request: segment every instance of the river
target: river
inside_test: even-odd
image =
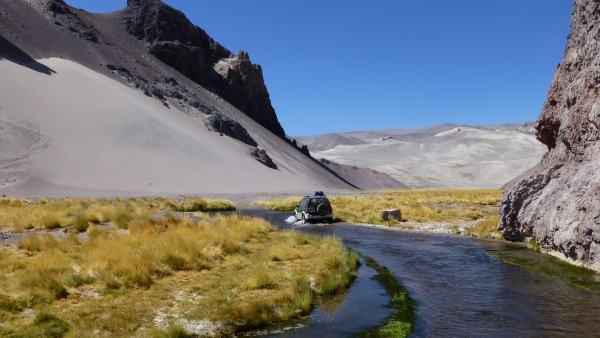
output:
[[[388,267],[394,276],[405,286],[416,305],[416,321],[412,337],[581,337],[600,336],[600,296],[575,288],[566,282],[543,277],[519,267],[502,263],[489,253],[499,250],[523,250],[522,246],[506,242],[484,240],[454,236],[446,236],[382,229],[360,227],[342,223],[327,225],[289,225],[286,220],[290,214],[260,210],[243,210],[244,214],[262,217],[270,221],[279,228],[294,228],[304,232],[338,237],[348,246],[374,259],[381,265]],[[334,302],[333,310],[327,310],[327,305],[318,306],[310,317],[302,323],[290,323],[286,326],[253,333],[254,336],[295,337],[315,336],[340,337],[358,334],[368,327],[377,327],[393,311],[388,308],[382,287],[369,278],[375,273],[364,265],[359,270],[359,276],[344,297]]]

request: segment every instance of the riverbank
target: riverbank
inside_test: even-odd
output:
[[[402,190],[398,191],[368,191],[332,194],[329,198],[333,208],[335,221],[364,225],[382,226],[407,230],[438,233],[450,233],[483,238],[502,239],[502,234],[496,229],[499,219],[497,206],[501,199],[503,193],[499,190]],[[258,205],[274,211],[293,211],[301,198],[297,196],[262,199],[254,202]],[[383,220],[380,215],[380,211],[387,209],[399,209],[402,214],[401,220]]]

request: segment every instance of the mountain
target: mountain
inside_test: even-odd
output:
[[[370,168],[386,174],[411,188],[498,188],[538,163],[546,148],[532,134],[532,123],[491,126],[462,126],[454,124],[437,125],[418,129],[396,129],[325,134],[313,136],[295,137],[300,143],[308,145],[312,155],[317,158],[323,158],[343,165]]]
[[[325,166],[352,185],[362,190],[398,190],[409,189],[406,185],[386,174],[369,168],[364,168],[336,163],[321,157],[321,161]]]
[[[600,13],[598,0],[575,0],[573,7],[571,30],[563,59],[557,68],[541,113],[535,126],[537,138],[548,147],[539,165],[505,191],[501,207],[501,228],[506,238],[519,241],[533,239],[537,241],[541,250],[600,271],[600,176],[597,171],[600,166],[600,97],[599,93],[600,83]]]
[[[156,0],[130,0],[124,10],[103,14],[94,14],[73,8],[60,0],[3,1],[0,15],[0,194],[20,196],[45,196],[60,197],[68,195],[96,196],[277,191],[302,191],[314,189],[352,189],[350,185],[296,147],[287,139],[272,107],[260,66],[251,63],[247,52],[232,53],[190,22],[184,14]]]

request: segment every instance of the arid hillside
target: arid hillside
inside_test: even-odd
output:
[[[11,196],[96,196],[274,191],[303,191],[307,189],[352,189],[350,185],[296,147],[287,139],[271,105],[260,66],[252,64],[247,52],[232,53],[188,21],[184,14],[156,0],[129,1],[126,9],[108,14],[93,14],[73,8],[60,0],[4,1],[0,6],[0,127],[0,194]]]

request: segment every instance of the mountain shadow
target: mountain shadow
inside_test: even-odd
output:
[[[28,68],[35,71],[49,75],[56,73],[54,70],[38,62],[22,50],[0,35],[0,60],[4,59],[15,63]]]

